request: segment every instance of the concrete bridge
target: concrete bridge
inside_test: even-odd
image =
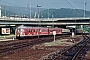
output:
[[[42,18],[38,19],[37,17],[37,19],[35,18],[31,19],[27,18],[22,18],[8,17],[3,17],[1,18],[0,19],[0,25],[4,25],[9,24],[16,25],[21,24],[19,25],[23,24],[28,25],[26,24],[33,25],[76,25],[74,24],[79,25],[77,24],[82,25],[89,25],[90,23],[90,17],[82,18],[48,18],[50,19],[46,18]]]

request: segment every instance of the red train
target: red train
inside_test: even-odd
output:
[[[25,26],[21,26],[15,29],[17,30],[15,32],[16,36],[17,40],[18,39],[30,37],[36,36],[40,35],[38,36],[47,35],[53,35],[53,31],[56,31],[56,35],[57,34],[70,33],[70,30],[68,29],[57,28],[53,28],[41,27],[29,27]]]

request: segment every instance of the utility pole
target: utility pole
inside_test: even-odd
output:
[[[6,9],[4,5],[4,12],[6,18]]]
[[[84,19],[86,16],[86,4],[87,4],[85,0],[84,1]]]
[[[41,6],[42,5],[37,5],[38,13],[38,17],[39,25],[40,27],[41,21],[39,20],[40,14],[39,6],[40,8]]]
[[[53,18],[54,16],[52,14],[52,28],[54,28],[54,22]]]
[[[38,14],[37,12],[38,16],[38,23],[39,21],[38,25],[39,24],[38,28],[40,26],[41,22],[39,19],[39,13],[40,15],[39,8],[40,7],[42,6],[37,4]],[[38,29],[38,37],[39,39],[40,32]]]
[[[27,11],[29,12],[26,13],[30,15],[28,16],[30,20],[31,18],[31,3],[27,5],[27,9],[28,7]]]
[[[87,4],[85,0],[84,1],[84,18],[86,18],[86,4]],[[85,30],[83,26],[83,30],[85,34]]]
[[[49,7],[48,9],[48,20],[49,18]]]
[[[31,18],[31,2],[30,4],[30,20]]]

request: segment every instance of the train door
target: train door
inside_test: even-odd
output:
[[[28,30],[28,35],[32,35],[32,29],[30,27]]]
[[[58,34],[62,34],[62,29],[60,28],[57,29],[59,30]]]
[[[25,35],[27,36],[31,35],[31,29],[30,28],[26,28],[25,31]]]
[[[32,35],[35,36],[39,34],[39,29],[37,28],[32,28]]]
[[[34,36],[38,35],[38,30],[39,29],[35,28],[33,30],[33,35],[36,35]]]
[[[28,33],[28,29],[25,29],[25,34],[27,37]]]
[[[31,32],[31,34],[34,35],[34,29],[32,27]]]

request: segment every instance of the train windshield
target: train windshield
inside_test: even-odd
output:
[[[19,30],[22,32],[25,30],[23,29]]]

